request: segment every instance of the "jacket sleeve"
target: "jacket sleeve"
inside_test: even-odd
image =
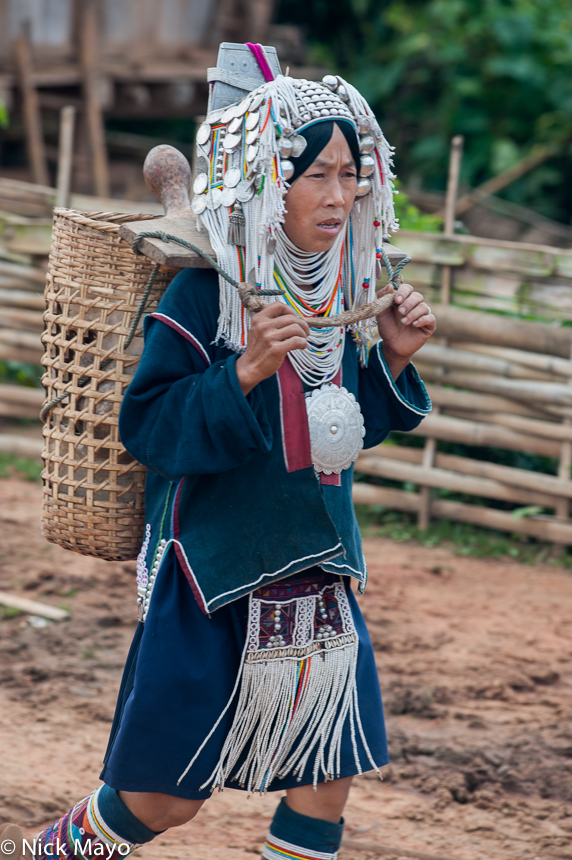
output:
[[[240,387],[235,370],[236,356],[211,361],[206,350],[160,320],[147,318],[145,333],[145,346],[140,364],[123,400],[119,421],[121,440],[130,454],[153,471],[174,480],[186,475],[223,472],[241,465],[256,451],[269,451],[272,446],[272,434],[261,389],[258,385],[245,397]]]
[[[370,352],[368,367],[359,369],[359,400],[364,418],[366,433],[364,440],[364,448],[369,448],[381,443],[393,431],[408,431],[414,429],[432,409],[431,401],[415,367],[410,363],[399,376],[397,380],[393,380],[383,356],[381,341]]]

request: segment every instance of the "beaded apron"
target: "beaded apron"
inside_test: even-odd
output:
[[[377,770],[366,742],[359,714],[356,680],[358,640],[348,599],[341,578],[319,571],[262,587],[250,595],[246,645],[235,689],[223,713],[179,779],[180,783],[212,735],[238,692],[236,713],[216,768],[201,788],[222,789],[228,780],[235,780],[249,791],[264,792],[276,777],[282,778],[291,773],[302,779],[310,759],[314,786],[321,773],[326,780],[339,778],[342,734],[345,722],[349,719],[356,770],[361,771],[356,739],[358,733],[373,769]]]

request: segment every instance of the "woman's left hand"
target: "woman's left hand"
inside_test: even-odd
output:
[[[383,341],[383,354],[394,380],[410,361],[413,356],[436,330],[436,320],[421,294],[408,284],[401,284],[395,294],[395,300],[392,306],[377,317],[379,333]],[[378,297],[393,290],[390,284],[385,289],[379,292]]]

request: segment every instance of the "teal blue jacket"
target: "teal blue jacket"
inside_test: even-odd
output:
[[[218,279],[213,270],[185,269],[175,278],[162,299],[157,312],[145,320],[145,348],[137,372],[125,395],[120,416],[120,438],[131,455],[148,467],[146,490],[147,535],[140,561],[151,571],[161,539],[173,546],[199,604],[207,614],[270,581],[278,580],[317,564],[328,571],[354,577],[364,589],[367,573],[351,496],[353,469],[343,471],[341,486],[321,485],[310,467],[288,473],[285,464],[281,434],[279,390],[276,375],[260,383],[246,397],[242,392],[235,372],[236,354],[215,342],[219,306]],[[360,368],[355,345],[347,335],[342,368],[344,385],[360,403],[366,429],[365,448],[380,444],[392,430],[411,431],[431,409],[429,397],[412,364],[394,381],[388,372],[380,345],[371,350],[368,368]]]

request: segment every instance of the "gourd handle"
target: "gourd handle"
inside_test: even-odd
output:
[[[188,217],[193,215],[189,198],[189,190],[191,171],[189,163],[183,154],[175,148],[169,145],[159,145],[150,150],[145,160],[143,171],[145,181],[148,188],[162,203],[167,216],[183,216]]]

